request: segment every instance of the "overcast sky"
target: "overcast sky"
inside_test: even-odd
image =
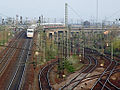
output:
[[[4,14],[5,15],[15,17],[16,14],[20,15],[18,16],[31,17],[37,17],[41,15],[42,13],[45,17],[50,18],[63,18],[64,16],[64,9],[65,3],[69,3],[67,4],[74,9],[77,13],[77,14],[70,8],[68,6],[68,14],[69,18],[75,18],[87,20],[94,19],[96,18],[96,9],[97,3],[96,5],[97,0],[1,0],[0,5],[0,13]],[[118,18],[120,17],[120,0],[98,0],[98,17],[100,21],[106,17],[110,17],[112,14],[112,17],[108,19],[113,19]],[[79,16],[77,15],[78,13],[79,15]],[[119,12],[117,12],[118,10]],[[118,13],[115,13],[116,12]]]

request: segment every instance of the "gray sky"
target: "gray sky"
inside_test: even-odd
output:
[[[79,16],[77,15],[69,8],[68,9],[69,18],[75,18],[87,20],[94,19],[96,18],[96,2],[97,0],[1,0],[0,5],[0,13],[2,13],[8,16],[12,16],[12,17],[16,15],[17,13],[19,16],[30,17],[37,17],[41,15],[42,13],[45,17],[50,18],[63,18],[64,16],[64,6],[66,2],[79,14]],[[106,17],[110,17],[113,13],[117,12],[117,14],[116,14],[112,17],[110,19],[120,18],[120,4],[120,0],[98,0],[99,1],[98,12],[98,18],[101,20],[105,18]],[[119,9],[119,12],[116,11],[118,11]]]

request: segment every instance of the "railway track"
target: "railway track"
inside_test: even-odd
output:
[[[95,75],[89,76],[82,80],[81,83],[82,85],[82,83],[86,83],[86,82],[91,80],[98,79],[100,76],[101,75],[103,74],[97,74]],[[79,80],[75,80],[72,82],[70,83],[74,83],[80,80],[78,79]],[[120,72],[120,70],[115,70],[114,73],[119,72]],[[105,73],[104,76],[105,76],[111,71],[109,71]],[[118,90],[119,90],[119,89],[118,88]]]
[[[8,49],[3,50],[7,52],[6,53],[5,55],[0,58],[2,58],[1,61],[0,68],[1,72],[0,79],[1,83],[0,81],[0,90],[21,90],[24,79],[23,79],[25,75],[26,69],[27,65],[26,67],[26,62],[28,61],[29,57],[30,49],[32,45],[32,39],[29,39],[25,38],[25,32],[22,32],[16,39],[12,41],[12,44],[9,44]]]
[[[27,60],[31,59],[29,57],[30,54],[31,56],[31,51],[33,40],[32,41],[31,39],[30,44],[28,48],[30,50],[26,52],[27,54],[25,61],[24,68],[23,66],[24,70],[23,68],[23,73],[21,77],[21,79],[19,85],[18,90],[22,90],[23,88],[24,83],[25,81],[25,77],[27,69],[27,62],[30,62]],[[22,54],[24,54],[23,52]],[[26,46],[27,46],[27,45],[26,44]],[[25,52],[25,51],[24,50],[24,52]],[[22,59],[22,56],[21,57]]]
[[[39,79],[39,84],[40,90],[52,90],[52,88],[50,84],[49,77],[49,73],[51,69],[57,62],[55,62],[57,61],[53,62],[43,67],[41,71],[40,70]]]
[[[2,55],[1,54],[0,67],[0,77],[4,72],[4,71],[8,65],[12,57],[15,53],[16,49],[17,48],[19,43],[20,43],[21,39],[20,38],[25,34],[21,33],[20,34],[16,39],[17,40],[15,40],[8,45],[8,48],[5,48]],[[12,47],[17,47],[15,48],[10,48]],[[20,40],[19,41],[19,39],[20,39]],[[2,53],[2,52],[1,51],[1,53]]]
[[[26,33],[22,32],[18,34],[11,42],[8,47],[6,47],[5,51],[6,51],[5,55],[1,57],[1,62],[0,67],[1,65],[0,69],[1,73],[0,71],[0,82],[1,80],[0,85],[0,89],[2,90],[6,89],[6,87],[9,81],[10,81],[10,77],[12,73],[11,73],[14,69],[14,67],[12,67],[16,64],[16,60],[14,59],[18,58],[17,54],[19,50],[19,49],[16,48],[20,47],[21,47],[21,46],[24,41],[22,38],[23,38],[25,34]]]
[[[17,65],[16,72],[15,70],[13,77],[12,75],[11,81],[8,86],[8,90],[21,90],[22,87],[20,86],[22,86],[23,76],[25,72],[26,67],[26,63],[29,57],[29,51],[25,49],[30,49],[30,48],[32,44],[32,39],[27,39],[24,45],[23,44],[24,48],[20,54],[19,57],[21,57],[17,60],[19,61]]]
[[[101,55],[109,61],[106,61],[110,63],[108,64],[107,62],[108,65],[104,71],[100,76],[93,86],[92,86],[91,90],[96,90],[97,89],[102,90],[106,89],[111,90],[115,90],[119,89],[117,86],[110,82],[110,80],[109,80],[111,75],[114,73],[115,69],[118,64],[119,63],[115,60],[111,60],[110,57],[103,55]],[[106,72],[107,74],[105,77]],[[95,51],[94,50],[94,52],[95,52]],[[99,55],[100,55],[100,54],[99,53]],[[107,73],[108,72],[110,73]]]
[[[120,81],[120,78],[119,80],[120,75],[120,71],[119,71],[112,73],[112,74],[109,79],[108,82],[109,83],[114,87],[115,87],[119,90],[120,90],[120,83],[119,85]],[[119,70],[120,68],[120,63],[118,63],[117,66],[114,71],[117,70]],[[117,76],[117,77],[116,78],[116,76]]]
[[[119,90],[120,88],[116,86],[119,86],[117,82],[116,84],[110,81],[110,78],[112,74],[119,72],[120,71],[116,71],[116,68],[119,64],[119,60],[111,60],[110,55],[106,55],[106,54],[103,55],[99,53],[95,50],[93,50],[88,48],[86,48],[92,52],[89,53],[93,53],[96,54],[97,52],[98,55],[103,57],[107,59],[108,60],[104,62],[106,62],[106,66],[108,67],[103,67],[106,69],[104,71],[99,77],[92,87],[91,90],[96,90],[97,89],[102,90],[106,89],[111,90]],[[106,74],[107,72],[107,76]]]
[[[86,78],[88,74],[92,72],[97,66],[98,62],[97,61],[94,57],[88,56],[87,57],[89,61],[89,65],[80,72],[79,73],[78,75],[77,75],[67,83],[67,84],[60,88],[60,90],[67,90],[69,88],[71,90],[72,90],[78,86],[81,82],[82,80]],[[74,83],[73,84],[73,82],[74,82]]]
[[[112,86],[112,84],[108,83],[108,81],[111,75],[115,69],[115,68],[117,65],[117,63],[113,61],[111,61],[111,63],[109,65],[98,79],[91,89],[92,90],[94,90],[99,89],[104,90],[104,88],[111,90],[116,90],[117,88]],[[108,71],[110,71],[105,77],[104,74]],[[104,77],[103,78],[103,76],[104,76]]]
[[[100,84],[104,85],[102,86],[104,87],[99,87],[98,89],[98,86],[96,85],[97,88],[96,88],[92,90],[100,89],[98,90],[104,90],[105,87],[105,89],[114,90],[119,90],[120,88],[116,86],[120,86],[118,85],[113,84],[110,80],[110,76],[114,73],[116,73],[120,71],[116,69],[116,66],[120,64],[114,60],[114,61],[111,62],[113,63],[109,62],[110,60],[111,59],[101,54],[95,50],[90,50],[89,48],[90,51],[87,50],[87,53],[91,54],[91,53],[95,54],[91,56],[95,56],[96,55],[101,57],[101,56],[107,59],[105,61],[106,65],[111,64],[111,65],[108,70],[104,70],[107,72],[104,72],[98,76],[95,75],[94,77],[94,75],[89,78],[90,77],[83,78],[83,80],[80,79],[76,80],[75,80],[77,76],[71,80],[72,81],[68,83],[61,88],[59,89],[62,90],[66,90],[70,89],[71,90],[75,89],[76,90],[75,87],[78,87],[76,86],[83,82],[85,83],[86,81],[93,80],[98,78],[99,79],[102,75],[105,79],[106,76],[105,82],[104,80],[100,81]],[[80,81],[82,82],[78,83],[76,82]],[[106,67],[107,66],[103,67],[106,68]],[[77,84],[73,84],[76,83],[77,83]],[[72,88],[71,86],[72,84]],[[66,88],[67,87],[69,88]],[[82,87],[81,88],[82,90]]]
[[[107,56],[100,53],[95,50],[89,49],[90,48],[85,48],[85,52],[88,53],[84,55],[86,56],[88,56],[87,57],[89,61],[89,65],[85,68],[80,71],[79,74],[74,77],[68,82],[60,88],[58,89],[61,90],[69,90],[67,89],[72,90],[80,90],[80,87],[79,89],[75,88],[81,83],[85,83],[87,81],[96,79],[95,80],[95,82],[92,87],[91,90],[98,90],[96,89],[101,90],[120,90],[118,83],[116,85],[116,83],[111,81],[110,76],[111,78],[112,74],[119,72],[120,72],[120,70],[116,68],[119,64],[120,66],[120,63],[116,60],[112,60]],[[39,82],[40,80],[42,81],[46,81],[44,82],[43,83],[43,84],[40,82],[40,87],[43,87],[39,89],[42,90],[50,90],[52,89],[50,83],[48,83],[49,81],[47,74],[49,70],[49,66],[45,66],[41,71],[39,77]],[[101,67],[105,70],[102,72],[100,72],[102,73],[98,75],[94,75],[90,77],[87,75],[96,69],[99,62],[96,58],[97,57],[102,57],[106,60],[104,60],[105,66]],[[89,56],[86,55],[91,55]],[[44,77],[45,79],[42,78]],[[50,67],[52,67],[51,65]],[[99,65],[98,67],[100,67]],[[43,74],[42,72],[43,70]],[[49,87],[46,87],[47,86]]]

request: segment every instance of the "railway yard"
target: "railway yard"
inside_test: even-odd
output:
[[[120,7],[120,0],[75,0],[77,1],[69,0],[1,0],[0,7],[0,90],[120,90]]]
[[[0,90],[98,90],[119,90],[120,88],[120,52],[119,47],[115,47],[116,43],[120,39],[116,37],[120,34],[119,28],[114,28],[115,32],[111,28],[98,30],[96,27],[96,29],[91,31],[85,30],[85,29],[74,32],[65,29],[65,31],[61,30],[61,31],[54,32],[54,35],[46,30],[41,26],[38,26],[34,32],[34,36],[32,38],[26,37],[26,31],[25,29],[16,31],[13,36],[9,38],[8,39],[6,43],[7,44],[1,45],[0,57]],[[112,30],[112,32],[108,31],[106,30]],[[104,32],[108,32],[107,34]],[[56,26],[55,29],[53,30],[56,30]]]
[[[34,17],[34,18],[28,16],[24,17],[17,15],[16,14],[16,18],[12,18],[0,13],[0,86],[0,90],[120,90],[120,18],[109,22],[109,18],[111,19],[112,16],[100,20],[98,17],[98,0],[97,0],[96,14],[96,18],[92,15],[90,20],[83,20],[75,10],[69,5],[65,2],[65,11],[63,19],[57,20],[58,18],[51,19],[42,15],[38,18]],[[72,18],[68,17],[68,9],[70,12],[72,11],[82,19],[75,21],[73,20],[78,18],[76,17]],[[45,1],[45,7],[48,6]],[[34,9],[29,11],[33,11],[34,14]],[[39,9],[35,9],[36,12]],[[36,4],[33,5],[40,6]],[[30,4],[27,5],[31,7]]]

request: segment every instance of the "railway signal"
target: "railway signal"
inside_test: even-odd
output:
[[[20,16],[20,24],[22,24],[23,23],[22,18],[22,16]]]
[[[2,19],[2,25],[4,25],[4,19]]]

